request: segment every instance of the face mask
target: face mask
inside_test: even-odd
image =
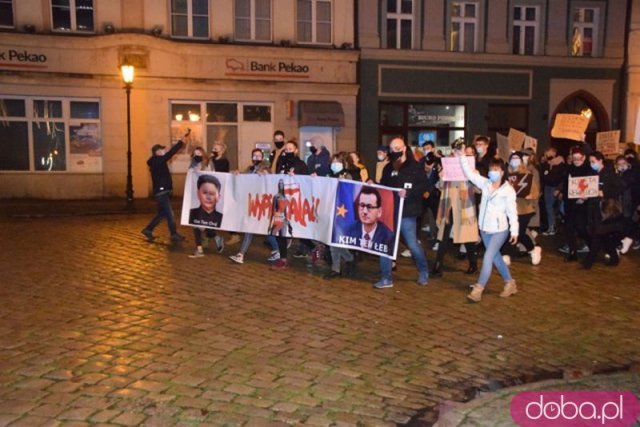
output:
[[[336,174],[337,174],[343,170],[343,165],[340,163],[332,163],[330,167],[333,173]]]
[[[591,163],[590,165],[592,169],[593,170],[597,172],[599,172],[600,168],[600,166],[596,163]]]
[[[385,160],[386,158],[386,156],[382,155],[384,156],[378,156],[377,158],[379,162],[381,162]]]
[[[423,148],[423,151],[425,155],[432,152],[432,149],[428,148]]]
[[[528,165],[529,160],[529,156],[523,156],[523,158],[522,159],[525,166]]]
[[[213,153],[212,151],[212,157],[215,159],[219,157],[219,153],[214,151]]]
[[[521,160],[519,159],[511,159],[509,163],[510,167],[513,169],[517,169],[519,168],[521,164]]]
[[[484,147],[476,147],[476,150],[479,155],[483,155],[485,152],[485,151]]]
[[[193,159],[196,163],[198,163],[202,162],[203,158],[202,156],[194,156]]]
[[[282,152],[281,156],[285,157],[285,158],[290,156],[293,154],[289,152],[284,151],[286,152]]]
[[[255,157],[251,159],[253,160],[252,161],[255,166],[259,165],[262,161],[261,159]]]
[[[628,169],[627,166],[622,166],[618,167],[618,169],[619,173],[623,173]]]
[[[316,154],[318,150],[317,149],[315,146],[311,146],[309,149],[309,150],[312,154]]]
[[[546,156],[547,160],[552,160],[556,157],[552,155],[548,155]]]
[[[501,171],[491,170],[488,172],[488,177],[491,182],[494,183],[500,181],[501,177]]]
[[[402,157],[403,153],[404,152],[390,152],[389,155],[390,160],[392,161],[396,161],[400,159]]]
[[[284,141],[275,141],[274,143],[276,148],[279,149],[281,149],[284,145]]]

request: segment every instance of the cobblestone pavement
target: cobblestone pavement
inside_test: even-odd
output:
[[[466,401],[478,391],[560,376],[565,369],[593,373],[615,371],[640,362],[640,302],[638,298],[640,253],[626,255],[616,269],[597,263],[589,273],[564,263],[548,241],[541,266],[532,267],[526,259],[513,261],[512,270],[521,292],[507,300],[497,297],[502,284],[495,272],[480,304],[466,303],[465,296],[473,279],[462,274],[465,262],[447,256],[448,272],[425,287],[416,285],[416,270],[410,260],[400,259],[393,289],[375,290],[370,287],[377,278],[377,262],[365,256],[355,280],[323,281],[323,269],[307,267],[303,260],[292,259],[292,268],[283,272],[269,272],[265,262],[269,250],[256,238],[243,265],[233,264],[228,258],[238,246],[227,247],[222,257],[208,248],[206,257],[192,260],[193,238],[178,245],[145,242],[140,233],[149,214],[50,217],[46,218],[0,218],[0,302],[0,425],[288,425],[428,425],[436,421],[438,405],[445,400]],[[166,240],[166,226],[155,231]]]

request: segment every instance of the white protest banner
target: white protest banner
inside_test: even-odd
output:
[[[575,177],[569,177],[568,188],[568,199],[580,199],[598,197],[599,187],[599,175],[591,175],[593,176]]]
[[[403,200],[397,194],[401,190],[323,177],[245,174],[237,175],[225,173],[189,170],[186,177],[181,218],[181,225],[232,231],[316,240],[333,246],[332,239],[342,246],[395,259],[399,232],[399,222]],[[375,224],[382,220],[394,237],[390,241],[387,235],[371,234],[371,244],[361,244],[359,236],[354,240],[352,235],[334,229],[334,218],[350,212],[349,218],[357,218],[348,224],[356,227],[355,223],[364,224],[370,229],[376,229]],[[358,202],[361,188],[376,188],[384,205],[368,200]],[[343,182],[357,184],[357,190],[352,190],[353,198],[349,203],[340,194],[338,185]],[[339,230],[347,230],[345,221],[341,221]],[[360,213],[355,207],[358,203],[365,204]]]
[[[551,131],[551,136],[555,138],[563,138],[578,141],[583,141],[585,133],[589,123],[589,119],[579,114],[556,114],[554,125]]]
[[[525,133],[511,127],[507,136],[508,140],[509,149],[513,151],[517,151],[521,150],[524,142],[527,135]]]
[[[528,148],[532,149],[534,153],[537,153],[538,140],[537,139],[527,135],[528,136],[525,136],[523,148],[528,150]]]
[[[441,162],[443,169],[444,174],[443,181],[467,181],[467,179],[463,172],[461,167],[459,157],[441,157]],[[475,158],[471,156],[466,156],[470,170],[475,170]]]
[[[613,130],[615,131],[601,132],[596,133],[596,149],[601,152],[605,156],[612,156],[619,154],[620,130]]]
[[[509,142],[507,136],[497,133],[497,146],[498,154],[499,158],[506,162],[507,162],[511,151],[509,147]]]

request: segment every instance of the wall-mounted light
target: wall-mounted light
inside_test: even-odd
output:
[[[160,37],[162,33],[163,29],[163,27],[161,26],[154,26],[151,31],[151,33],[153,36]]]
[[[175,116],[175,120],[178,121],[182,121],[183,119],[183,114],[176,114]]]
[[[589,108],[583,108],[580,114],[584,117],[590,120],[593,114],[591,109]]]
[[[106,23],[104,26],[104,32],[107,34],[113,34],[115,31],[115,27],[110,23]]]

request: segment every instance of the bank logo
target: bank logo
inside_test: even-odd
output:
[[[580,426],[589,427],[628,427],[636,421],[640,415],[640,403],[633,393],[625,391],[528,391],[517,394],[511,401],[511,416],[518,425],[524,427]]]
[[[255,60],[240,60],[236,58],[227,58],[225,61],[226,75],[233,76],[244,76],[248,77],[255,76],[264,77],[305,79],[309,78],[310,67],[305,64],[301,64],[294,61]]]

